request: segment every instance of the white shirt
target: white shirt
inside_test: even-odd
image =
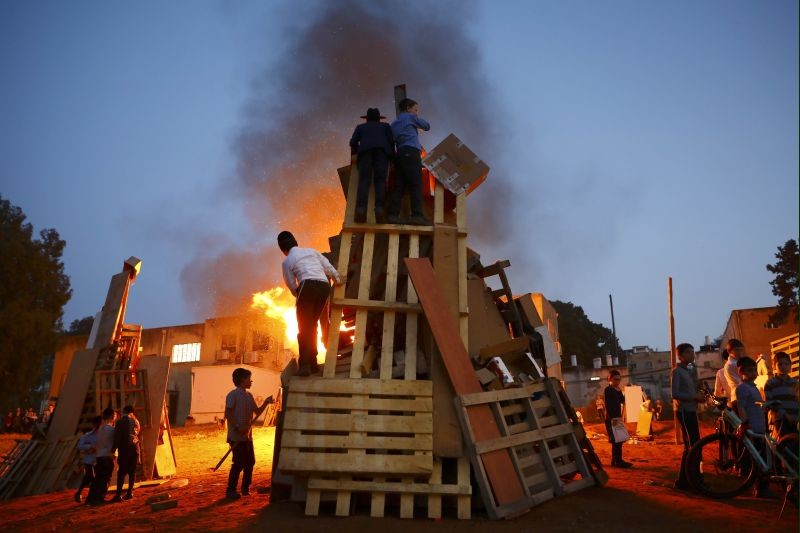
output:
[[[726,388],[729,393],[730,402],[736,401],[736,387],[743,382],[737,371],[737,360],[731,355],[722,369],[724,378],[726,383]]]
[[[316,250],[309,248],[302,248],[295,246],[289,252],[282,264],[283,276],[285,283],[293,295],[297,296],[298,287],[303,281],[310,280],[317,280],[327,282],[329,278],[334,279],[337,283],[341,282],[339,274],[326,258]]]
[[[104,421],[97,433],[96,450],[96,457],[113,457],[114,455],[113,449],[114,441],[114,426]]]
[[[727,382],[724,375],[725,370],[723,365],[723,368],[721,368],[717,371],[715,379],[714,396],[720,397],[723,396],[727,398],[731,397]]]

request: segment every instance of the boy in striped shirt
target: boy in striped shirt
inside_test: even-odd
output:
[[[769,421],[776,438],[791,433],[797,433],[798,407],[798,381],[790,377],[791,361],[790,356],[784,352],[777,352],[774,357],[774,363],[775,375],[767,381],[764,387],[766,401],[777,400],[781,402],[776,411],[769,411]]]

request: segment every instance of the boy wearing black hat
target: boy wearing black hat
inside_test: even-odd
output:
[[[359,178],[356,201],[355,223],[365,223],[370,183],[374,178],[375,188],[375,215],[376,223],[385,223],[384,206],[386,182],[389,159],[393,156],[394,146],[394,139],[390,125],[380,121],[383,119],[378,108],[369,108],[365,116],[366,122],[356,127],[350,141],[351,153],[358,155],[357,162],[359,173]]]
[[[298,375],[305,376],[318,372],[317,353],[317,324],[330,296],[329,278],[338,285],[343,283],[344,279],[323,255],[311,248],[300,248],[294,236],[289,231],[282,231],[278,236],[278,245],[286,257],[282,264],[283,277],[287,287],[296,298],[296,313],[298,325],[298,336],[299,366]]]

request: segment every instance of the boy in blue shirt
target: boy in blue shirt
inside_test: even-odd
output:
[[[95,472],[97,436],[97,432],[103,420],[102,416],[97,415],[92,420],[93,427],[78,440],[77,449],[82,453],[82,457],[81,461],[84,469],[84,475],[78,489],[74,495],[74,500],[78,503],[82,502],[81,494],[84,488],[90,486],[95,477]]]
[[[418,130],[430,131],[430,123],[418,116],[419,104],[412,99],[406,98],[399,102],[400,115],[391,125],[396,147],[396,172],[394,182],[389,194],[388,216],[387,221],[392,224],[400,223],[399,217],[401,200],[405,190],[409,189],[411,209],[409,223],[415,225],[432,225],[423,215],[422,208],[421,146],[419,139]]]
[[[738,359],[737,369],[742,381],[735,389],[736,409],[742,422],[736,431],[736,435],[741,438],[745,435],[746,430],[750,429],[753,433],[762,434],[766,432],[766,418],[762,408],[756,403],[762,401],[761,394],[755,384],[755,380],[757,376],[757,363],[752,359],[746,356]],[[772,495],[769,490],[769,478],[762,477],[759,481],[756,490],[756,497],[768,497]],[[762,455],[765,453],[763,439],[753,437],[752,442]]]

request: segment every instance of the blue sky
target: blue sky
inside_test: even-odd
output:
[[[474,146],[493,169],[489,181],[469,198],[477,213],[502,213],[502,225],[487,234],[480,218],[470,217],[470,227],[485,263],[508,257],[514,292],[536,292],[583,306],[591,319],[610,326],[608,294],[614,295],[617,331],[623,346],[668,347],[667,276],[673,276],[677,337],[693,343],[721,334],[731,309],[773,305],[767,265],[779,245],[798,235],[798,3],[778,0],[767,2],[702,1],[698,2],[481,2],[465,5],[456,25],[474,44],[474,49],[456,50],[480,89],[465,104],[488,116],[487,141],[457,120],[437,115],[436,100],[421,104],[437,120],[425,143],[433,145],[452,131]],[[5,2],[0,5],[0,148],[0,194],[22,208],[36,228],[54,227],[68,243],[64,260],[74,291],[64,322],[96,312],[102,305],[109,278],[131,254],[143,258],[142,276],[131,294],[127,321],[151,327],[201,321],[210,313],[186,293],[214,291],[212,286],[185,287],[181,276],[204,251],[271,246],[280,216],[266,208],[255,225],[240,192],[231,192],[237,169],[236,140],[251,122],[252,102],[261,98],[281,105],[281,69],[296,51],[291,45],[320,7],[311,1],[291,10],[288,2]],[[360,111],[376,102],[352,101],[342,93],[342,106]],[[411,3],[432,17],[447,17],[447,11]],[[357,118],[341,124],[341,135],[348,136]],[[391,94],[382,94],[378,103],[389,110]],[[334,168],[319,171],[334,180]]]

